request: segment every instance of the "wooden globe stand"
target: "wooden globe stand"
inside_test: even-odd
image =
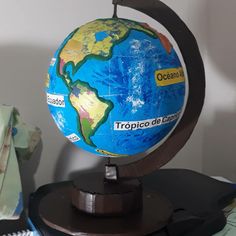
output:
[[[39,205],[39,211],[40,217],[46,225],[60,232],[70,235],[83,235],[94,236],[111,235],[128,236],[147,235],[155,232],[163,228],[167,225],[171,218],[173,211],[171,203],[160,194],[153,192],[143,191],[142,183],[137,179],[158,169],[170,161],[185,144],[191,135],[200,115],[203,106],[205,94],[205,77],[203,64],[195,38],[180,18],[168,7],[160,1],[156,0],[114,0],[115,8],[115,17],[116,15],[117,4],[135,9],[148,15],[156,20],[166,27],[175,39],[181,51],[187,70],[189,82],[189,96],[185,111],[181,120],[169,138],[157,149],[150,154],[145,158],[130,164],[117,166],[107,165],[104,173],[94,173],[82,175],[72,183],[62,184],[48,193],[41,201]]]
[[[111,182],[104,179],[103,173],[82,174],[73,184],[68,184],[57,189],[46,195],[42,200],[40,204],[39,211],[41,217],[45,224],[52,228],[69,235],[120,235],[133,235],[133,236],[150,234],[159,230],[165,227],[169,221],[173,212],[172,204],[166,199],[158,193],[142,191],[142,186],[139,180],[121,180]]]

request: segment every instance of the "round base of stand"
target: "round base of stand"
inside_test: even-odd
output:
[[[90,174],[94,176],[83,176],[73,183],[62,187],[50,193],[43,198],[39,206],[39,210],[40,216],[46,225],[56,230],[70,235],[97,236],[109,235],[120,236],[130,236],[147,235],[162,229],[168,224],[173,212],[172,204],[166,199],[159,194],[154,192],[150,193],[141,191],[141,198],[139,194],[141,184],[136,180],[127,181],[120,183],[107,183],[96,174]],[[99,202],[88,200],[88,202],[94,202],[101,205],[100,207],[94,208],[94,206],[88,207],[84,210],[85,204],[79,204],[79,207],[83,209],[78,211],[78,196],[81,196],[81,192],[88,196],[100,196]],[[133,196],[138,196],[135,201],[137,201],[131,207],[126,204],[135,198]],[[103,206],[102,204],[107,205],[114,204],[117,199],[119,204],[112,206]],[[94,192],[89,189],[94,184],[93,190],[98,190]],[[96,213],[95,213],[87,209],[96,209]],[[98,183],[91,182],[95,177]],[[83,185],[83,184],[86,179],[87,185]],[[126,205],[122,206],[122,201]],[[83,201],[87,201],[82,197]],[[136,204],[140,201],[140,205]],[[119,191],[121,196],[119,198]],[[104,200],[110,200],[107,202]],[[112,213],[111,208],[114,212]],[[73,197],[74,199],[72,204]]]

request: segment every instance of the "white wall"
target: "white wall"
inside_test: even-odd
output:
[[[236,39],[236,0],[230,0],[224,1],[220,0],[207,0],[207,26],[208,30],[207,41],[207,54],[205,58],[208,85],[207,90],[207,96],[205,108],[203,115],[204,121],[204,127],[202,152],[203,164],[203,171],[211,175],[221,175],[233,180],[236,181],[236,127],[235,125],[236,117],[236,49],[235,45]]]
[[[55,50],[68,33],[80,25],[95,18],[108,17],[112,16],[112,9],[111,0],[49,0],[34,1],[30,0],[1,0],[0,16],[0,103],[12,104],[18,107],[24,119],[29,122],[40,127],[43,133],[43,146],[40,163],[35,177],[37,186],[56,180],[67,179],[70,173],[79,169],[88,169],[96,165],[102,165],[99,159],[89,154],[75,148],[61,136],[48,112],[43,90],[48,64]],[[219,11],[224,7],[220,0],[166,0],[165,2],[175,10],[183,19],[196,36],[207,68],[207,82],[208,82],[206,107],[194,134],[186,146],[168,166],[188,168],[212,174],[228,174],[236,179],[234,173],[235,165],[222,165],[225,159],[224,150],[229,154],[230,162],[234,164],[233,154],[235,150],[233,140],[228,140],[226,134],[231,138],[235,138],[233,123],[235,115],[235,81],[233,77],[235,71],[234,60],[235,48],[233,44],[235,37],[232,27],[228,27],[228,21],[223,17],[218,17]],[[153,23],[150,19],[134,11],[121,8],[118,14],[123,17],[137,19]],[[235,0],[228,0],[230,17],[234,18]],[[29,164],[25,164],[24,169],[28,173]],[[218,168],[212,168],[213,163],[219,164]],[[39,150],[32,162],[40,155]],[[223,132],[223,127],[226,127],[226,133]],[[31,178],[30,174],[23,179]],[[234,36],[232,40],[228,35]],[[227,16],[228,10],[224,9]],[[226,125],[222,122],[226,120]]]

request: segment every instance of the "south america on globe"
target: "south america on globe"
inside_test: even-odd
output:
[[[164,141],[173,130],[180,119],[183,111],[186,99],[186,80],[180,60],[174,48],[167,37],[153,29],[148,24],[135,22],[127,19],[99,19],[86,24],[73,31],[64,41],[55,54],[51,62],[46,83],[46,89],[47,101],[51,115],[61,132],[72,142],[77,146],[88,151],[101,156],[118,157],[135,155],[146,151]]]

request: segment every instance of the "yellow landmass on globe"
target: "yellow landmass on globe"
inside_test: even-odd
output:
[[[95,128],[104,115],[106,110],[108,107],[108,105],[104,103],[97,99],[96,95],[94,93],[92,94],[82,93],[84,94],[80,94],[79,97],[74,96],[76,95],[71,94],[70,99],[71,101],[73,106],[75,107],[77,111],[80,111],[80,113],[85,112],[86,114],[86,111],[89,115],[88,119],[90,119],[92,120],[91,124],[91,128]]]
[[[50,75],[48,73],[45,81],[45,85],[48,89],[49,88],[50,82]]]
[[[104,150],[97,149],[96,151],[102,154],[103,155],[109,156],[112,157],[126,157],[129,155],[118,154],[114,153]]]
[[[152,36],[156,36],[151,30],[147,29],[140,25],[135,22],[125,20],[121,19],[113,20],[115,19],[101,19],[89,23],[79,28],[69,40],[60,53],[60,57],[64,64],[69,62],[73,62],[75,66],[81,63],[86,57],[90,55],[97,56],[102,56],[106,58],[110,56],[112,47],[117,43],[127,37],[130,30],[139,30],[144,32]],[[95,34],[100,32],[104,33],[104,38],[98,41]]]
[[[75,108],[79,115],[80,127],[80,129],[86,143],[94,146],[93,142],[92,144],[91,136],[93,136],[97,129],[97,128],[101,126],[99,125],[106,121],[108,114],[111,110],[113,107],[112,103],[107,102],[102,100],[97,96],[96,92],[91,89],[93,88],[89,88],[88,85],[79,82],[72,91],[70,95],[70,101],[73,107]]]

